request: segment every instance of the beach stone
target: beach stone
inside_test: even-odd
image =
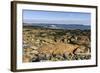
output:
[[[29,52],[33,50],[30,48],[26,48],[25,47],[24,52]]]
[[[33,55],[33,58],[30,60],[33,62],[39,62],[40,61],[38,57],[39,56]]]
[[[64,53],[63,56],[66,60],[68,58],[68,54],[66,53]]]
[[[83,46],[79,46],[81,47],[77,48],[75,52],[74,53],[74,54],[83,53],[84,53],[85,49],[85,47]]]
[[[37,55],[39,52],[35,50],[31,50],[33,51],[30,51],[30,53]]]
[[[35,50],[39,48],[36,46],[32,46],[30,47],[34,49]]]
[[[46,55],[42,53],[38,54],[39,61],[40,60],[45,60],[46,59]]]
[[[49,60],[50,60],[51,56],[50,54],[46,54],[46,59]]]
[[[56,55],[55,57],[59,59],[59,60],[63,60],[64,59],[63,55]]]

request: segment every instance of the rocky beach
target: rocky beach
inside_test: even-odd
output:
[[[63,61],[68,60],[66,61],[75,60],[86,60],[91,59],[91,43],[90,45],[91,41],[91,36],[90,38],[91,34],[89,33],[91,33],[89,29],[87,30],[73,29],[75,30],[63,29],[49,29],[45,28],[31,27],[26,26],[24,27],[23,28],[23,62],[37,62],[54,61]]]

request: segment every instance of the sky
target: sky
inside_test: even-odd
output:
[[[23,10],[23,23],[42,23],[57,24],[75,24],[86,25],[90,25],[91,23],[90,24],[91,20],[91,14],[89,13],[84,13],[80,12],[82,13],[78,12],[67,12],[53,11],[43,11],[29,10]]]

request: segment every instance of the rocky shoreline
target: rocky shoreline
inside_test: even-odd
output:
[[[58,30],[46,29],[34,28],[30,28],[26,27],[28,28],[23,28],[23,62],[36,62],[53,61],[61,61],[68,60],[66,61],[75,60],[87,60],[91,58],[91,53],[90,40],[91,42],[90,37],[90,31],[88,30],[80,31],[82,30]]]

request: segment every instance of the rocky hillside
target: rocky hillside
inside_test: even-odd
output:
[[[34,62],[51,61],[55,61],[72,60],[86,60],[91,58],[91,48],[90,44],[91,40],[89,39],[91,39],[90,35],[90,30],[69,30],[53,29],[46,29],[45,27],[45,29],[34,27],[23,27],[23,62]]]

